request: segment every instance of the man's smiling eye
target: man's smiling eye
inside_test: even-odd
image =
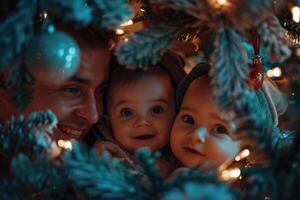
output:
[[[66,87],[65,88],[64,86],[63,91],[69,93],[71,95],[80,95],[81,93],[81,92],[80,88],[79,88],[75,86],[68,86]]]
[[[214,125],[213,129],[213,133],[220,134],[228,134],[228,131],[226,127],[221,124],[217,124],[215,125]]]
[[[192,125],[194,125],[195,122],[194,121],[193,117],[192,117],[189,115],[183,115],[182,117],[182,121],[187,124]]]
[[[153,114],[157,114],[155,115],[160,114],[164,112],[164,108],[161,106],[153,106],[151,109],[151,113]]]
[[[131,117],[133,115],[133,111],[132,113],[131,109],[127,108],[125,108],[120,111],[120,115],[123,117]]]

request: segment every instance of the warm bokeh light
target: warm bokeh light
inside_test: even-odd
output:
[[[282,72],[280,68],[278,67],[277,67],[273,69],[273,76],[276,77],[280,77],[282,74]]]
[[[281,77],[282,73],[282,71],[280,67],[276,67],[267,71],[267,76],[270,78],[275,77],[279,78],[277,77]]]
[[[222,6],[226,5],[228,3],[227,0],[217,0],[217,3]]]
[[[133,23],[133,21],[131,20],[129,20],[120,25],[123,27],[124,26],[132,25]]]
[[[235,157],[235,161],[238,161],[242,160],[250,155],[250,150],[249,149],[245,149],[243,150]]]
[[[299,23],[300,21],[300,8],[297,6],[295,6],[291,8],[292,15],[293,19],[296,23]]]
[[[120,35],[124,34],[124,30],[122,29],[116,29],[115,33],[118,35]]]
[[[72,149],[72,145],[71,141],[67,140],[58,140],[57,145],[62,148],[68,151],[71,151]]]
[[[223,170],[220,175],[220,179],[224,181],[228,181],[233,180],[240,177],[241,173],[241,170],[238,168],[231,168],[229,169]]]

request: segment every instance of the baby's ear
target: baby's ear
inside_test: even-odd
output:
[[[109,141],[113,141],[114,139],[113,140],[113,135],[111,126],[110,119],[108,115],[104,115],[102,119],[98,124],[98,128],[101,132],[105,139],[107,139]]]

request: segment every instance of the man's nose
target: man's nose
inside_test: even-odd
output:
[[[99,114],[101,114],[103,109],[103,105],[97,105],[98,102],[98,104],[101,103],[96,101],[96,97],[92,94],[87,94],[81,102],[81,104],[77,110],[76,114],[80,117],[87,121],[90,124],[96,124],[99,118]]]

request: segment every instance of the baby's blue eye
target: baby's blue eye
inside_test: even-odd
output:
[[[130,117],[134,114],[133,113],[129,108],[126,108],[122,109],[120,113],[122,117]]]
[[[153,108],[152,106],[151,113],[154,114],[160,114],[164,112],[164,108],[161,106],[154,106]]]
[[[194,121],[193,117],[192,117],[189,115],[183,115],[182,117],[182,121],[187,124],[194,125],[195,122]]]
[[[226,127],[220,124],[215,124],[217,125],[214,125],[213,129],[213,133],[220,134],[228,134],[228,131]]]

